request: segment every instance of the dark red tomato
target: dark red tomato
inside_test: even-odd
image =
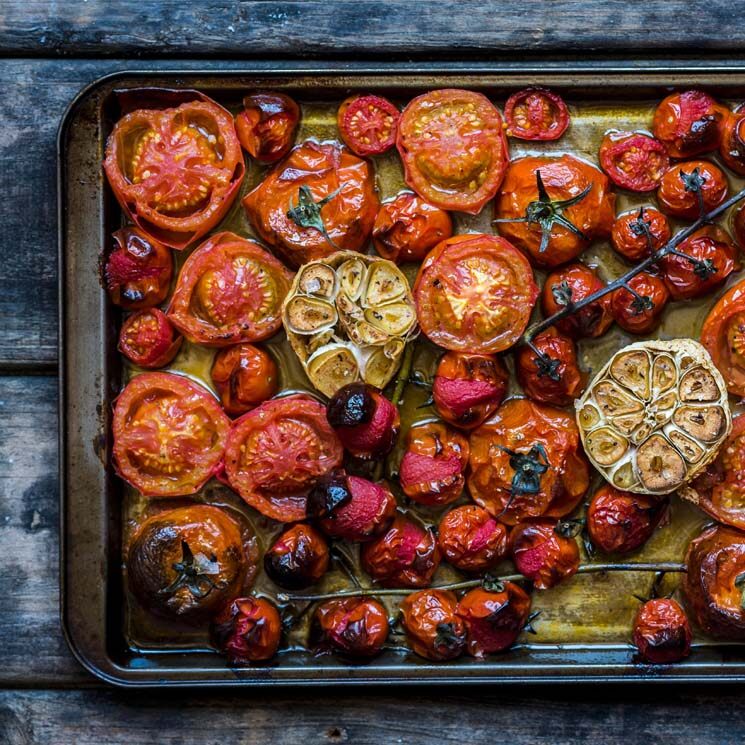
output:
[[[456,613],[465,623],[467,630],[467,650],[470,655],[480,658],[506,650],[513,645],[527,623],[531,606],[530,596],[516,584],[509,582],[502,582],[501,588],[491,591],[479,588],[467,592],[458,604]]]
[[[486,510],[474,505],[465,505],[456,508],[445,514],[440,521],[438,529],[438,544],[446,560],[458,569],[468,572],[483,572],[492,569],[507,553],[507,531],[505,526],[495,520]]]
[[[489,100],[482,94],[467,90],[446,89],[428,92],[413,99],[405,108],[401,116],[396,144],[404,166],[406,183],[422,198],[439,208],[477,214],[494,197],[503,179],[509,160],[509,155],[501,115]]]
[[[669,664],[680,661],[690,654],[692,634],[689,622],[683,610],[675,600],[668,598],[655,598],[646,602],[640,607],[635,620],[633,634],[633,641],[639,652],[640,659],[645,662],[655,664]]]
[[[548,275],[543,288],[542,297],[543,314],[547,317],[559,312],[572,302],[576,303],[604,288],[605,284],[593,268],[580,263],[575,263],[555,271]],[[610,295],[605,295],[574,313],[556,322],[556,329],[574,339],[585,337],[596,338],[603,335],[614,322],[610,306]]]
[[[458,352],[447,352],[439,361],[433,384],[432,392],[435,407],[440,417],[450,424],[461,429],[470,430],[483,423],[502,402],[506,394],[509,381],[509,374],[502,360],[490,355],[477,355]]]
[[[440,590],[424,590],[408,595],[400,605],[402,622],[410,647],[416,654],[433,661],[441,661],[454,659],[459,656],[466,650],[467,632],[465,623],[456,613],[458,602],[454,593]]]
[[[644,206],[638,210],[634,209],[619,215],[614,223],[611,235],[611,242],[615,250],[631,263],[637,263],[666,244],[670,239],[672,234],[668,220],[660,211],[652,207]]]
[[[350,658],[370,658],[380,653],[389,633],[389,624],[386,610],[378,601],[368,598],[357,597],[332,600],[325,602],[318,607],[314,616],[312,635],[314,644],[319,652],[333,652]]]
[[[738,175],[745,176],[745,106],[740,105],[735,111],[728,114],[722,132],[722,140],[720,146],[720,154],[725,164]]]
[[[338,109],[337,118],[337,126],[342,139],[352,152],[362,157],[384,153],[395,144],[398,129],[399,111],[390,101],[380,96],[355,94],[344,100]]]
[[[372,542],[364,544],[361,551],[362,568],[377,582],[388,587],[423,587],[429,585],[440,563],[440,555],[434,533],[400,514],[395,517],[393,524],[386,533]]]
[[[399,467],[399,481],[404,494],[415,502],[429,506],[438,506],[448,504],[455,500],[462,494],[465,483],[465,470],[468,463],[469,450],[467,438],[439,421],[410,427],[407,437],[406,448]]]
[[[170,250],[158,241],[148,236],[137,227],[126,227],[114,232],[113,238],[115,246],[108,256],[104,270],[105,284],[112,302],[128,310],[142,309],[159,305],[167,296],[173,272],[173,260]]]
[[[576,346],[573,340],[559,333],[553,326],[533,338],[532,346],[522,346],[516,356],[516,375],[526,395],[533,400],[558,406],[567,406],[581,394],[586,382],[586,375],[579,370]]]
[[[323,405],[306,395],[293,395],[263,403],[234,422],[227,441],[225,456],[225,473],[231,487],[250,505],[266,516],[281,522],[289,522],[306,519],[307,494],[319,479],[340,466],[343,458],[342,445],[327,422]]]
[[[279,386],[279,380],[277,366],[267,352],[251,344],[243,343],[220,350],[215,356],[211,371],[211,379],[220,397],[226,413],[233,417],[240,416],[276,394]]]
[[[647,334],[657,327],[661,320],[661,316],[670,297],[670,293],[661,277],[645,272],[641,272],[627,282],[627,288],[618,289],[611,294],[611,311],[616,322],[625,331],[636,334]]]
[[[515,566],[519,573],[532,580],[534,588],[542,590],[549,589],[571,577],[576,573],[579,566],[579,550],[576,540],[563,534],[562,525],[553,520],[541,520],[517,524],[510,533],[510,549]]]
[[[372,236],[375,248],[379,255],[398,264],[409,262],[421,262],[428,252],[441,241],[453,235],[452,219],[447,212],[426,202],[415,194],[405,192],[400,194],[394,200],[382,204],[378,213],[373,227]]]
[[[163,367],[173,360],[181,345],[183,339],[177,333],[165,314],[157,308],[149,308],[134,312],[125,319],[120,332],[118,350],[134,364],[143,368],[150,369]]]
[[[238,138],[243,148],[254,158],[263,163],[274,163],[286,155],[292,147],[300,116],[299,106],[289,96],[280,93],[260,92],[243,97],[243,110],[235,117],[235,126]]]
[[[506,135],[520,139],[535,141],[549,141],[559,139],[567,129],[569,122],[569,112],[561,96],[545,88],[527,88],[511,95],[505,105]]]
[[[226,655],[231,666],[238,666],[271,659],[276,653],[280,643],[282,628],[281,618],[276,607],[267,598],[243,597],[235,600],[227,605],[214,619],[211,628],[211,636],[216,647]]]
[[[282,588],[293,590],[303,589],[318,582],[328,570],[330,560],[328,543],[323,535],[310,525],[304,524],[296,524],[284,531],[264,554],[264,569],[269,578]]]
[[[199,490],[209,478],[220,470],[230,423],[215,398],[205,389],[181,376],[163,372],[149,372],[135,376],[117,399],[113,419],[114,446],[113,457],[118,473],[145,497],[173,497],[193,494]]]
[[[723,171],[715,165],[706,161],[688,161],[674,166],[667,171],[661,180],[657,196],[661,209],[668,214],[677,217],[692,220],[720,205],[726,199],[728,191],[728,180]]]
[[[611,131],[606,134],[600,146],[599,155],[600,165],[616,186],[635,192],[646,192],[654,190],[669,167],[669,157],[663,144],[650,135],[639,132],[631,132]]]
[[[195,91],[182,91],[182,95],[192,99],[175,108],[143,109],[127,114],[117,122],[107,142],[104,168],[113,192],[127,216],[148,235],[173,248],[182,249],[200,238],[217,225],[227,212],[238,193],[244,176],[245,165],[231,114],[206,96]]]

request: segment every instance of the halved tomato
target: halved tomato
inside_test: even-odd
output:
[[[144,368],[156,368],[165,366],[174,358],[182,343],[182,337],[178,335],[165,314],[157,308],[151,308],[138,311],[129,316],[124,322],[120,332],[118,349],[126,357],[137,366]]]
[[[727,116],[723,129],[720,147],[720,155],[727,166],[737,174],[745,177],[745,106],[741,105]]]
[[[663,144],[650,135],[640,132],[609,131],[605,136],[599,149],[599,159],[602,169],[617,186],[635,192],[644,192],[651,191],[657,187],[664,173],[669,167],[669,157]]]
[[[400,115],[398,109],[388,100],[378,95],[361,95],[357,94],[348,98],[340,105],[337,115],[337,125],[343,141],[354,153],[362,157],[380,154],[390,149],[395,144],[398,122]]]
[[[506,134],[515,138],[534,141],[549,141],[558,139],[567,129],[569,122],[569,112],[561,96],[549,90],[541,88],[527,88],[512,95],[508,98],[504,109],[507,126]]]

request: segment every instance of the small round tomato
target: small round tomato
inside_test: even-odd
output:
[[[579,549],[575,538],[564,535],[562,525],[553,520],[540,519],[518,524],[510,532],[510,550],[516,569],[531,581],[536,589],[543,590],[551,588],[576,574],[579,564]]]
[[[627,282],[627,287],[621,288],[611,293],[611,310],[613,317],[620,327],[628,332],[636,334],[648,334],[660,323],[662,314],[670,296],[669,292],[662,278],[646,272],[641,272]]]
[[[355,94],[344,100],[338,109],[337,118],[337,126],[343,142],[357,155],[362,157],[381,154],[387,151],[395,144],[400,114],[397,108],[383,96]]]
[[[576,346],[572,339],[559,333],[553,326],[532,339],[532,345],[521,347],[516,357],[516,372],[518,380],[527,396],[536,401],[557,406],[567,406],[581,394],[587,378],[579,369]]]
[[[400,605],[402,623],[411,649],[417,654],[432,661],[441,661],[454,659],[462,654],[466,649],[467,637],[466,625],[456,612],[458,604],[455,593],[439,590],[424,590],[408,595]]]
[[[148,236],[137,227],[126,227],[114,232],[113,238],[115,246],[107,258],[104,270],[105,283],[111,300],[114,304],[129,310],[143,309],[159,305],[167,296],[173,272],[173,260],[170,250],[158,241]]]
[[[293,144],[300,117],[299,107],[289,96],[279,93],[257,92],[243,98],[243,109],[235,118],[235,126],[238,138],[243,148],[254,158],[262,163],[275,163],[288,153]]]
[[[725,120],[720,147],[720,154],[725,164],[738,175],[745,176],[745,106],[741,106],[733,112],[729,113]]]
[[[225,456],[225,473],[231,487],[250,505],[266,516],[282,522],[289,522],[305,519],[307,494],[320,478],[342,465],[343,451],[342,445],[326,420],[324,406],[308,396],[299,394],[268,401],[244,415],[233,423],[227,442]]]
[[[275,655],[279,647],[282,629],[281,618],[275,605],[265,598],[241,597],[228,604],[214,619],[211,626],[211,636],[216,647],[228,657],[228,661],[231,666],[239,666],[270,659]]]
[[[465,472],[469,454],[467,438],[438,421],[410,427],[407,437],[406,448],[399,467],[399,481],[404,494],[415,502],[429,506],[438,506],[448,504],[455,500],[462,494],[465,483]]]
[[[264,554],[264,569],[269,578],[282,588],[293,590],[303,589],[318,582],[328,570],[330,560],[328,544],[324,536],[311,526],[306,524],[296,524],[284,531]]]
[[[445,89],[430,92],[414,98],[405,108],[401,116],[396,144],[404,166],[406,183],[423,199],[442,209],[477,214],[489,200],[493,198],[502,181],[509,159],[509,155],[500,113],[483,94],[465,90]]]
[[[441,241],[453,235],[452,219],[447,212],[430,204],[412,193],[404,192],[391,201],[382,204],[376,218],[372,232],[373,243],[379,255],[398,264],[409,262],[421,262],[428,252]]]
[[[360,597],[331,600],[318,606],[314,616],[311,635],[318,652],[332,652],[356,659],[373,657],[380,653],[389,633],[389,624],[386,610],[377,600]]]
[[[134,364],[143,368],[150,369],[163,367],[173,360],[181,345],[183,339],[177,333],[165,314],[157,308],[148,308],[136,312],[125,319],[120,332],[118,350]]]
[[[605,284],[593,268],[580,263],[576,263],[550,273],[545,282],[542,294],[542,307],[544,315],[548,317],[564,309],[567,305],[581,301],[604,288]],[[574,313],[555,322],[556,328],[561,332],[574,339],[585,337],[596,338],[603,335],[614,322],[610,306],[610,295],[605,295]]]
[[[245,343],[222,349],[215,356],[211,371],[211,378],[227,414],[234,417],[240,416],[276,394],[279,386],[277,366],[267,352],[251,344]]]
[[[419,587],[428,586],[440,563],[440,554],[434,534],[431,529],[426,529],[399,513],[387,532],[372,542],[364,544],[361,551],[362,567],[374,580],[384,586]]]
[[[145,497],[170,497],[188,495],[196,492],[220,469],[230,422],[215,399],[206,389],[181,376],[169,373],[151,372],[135,376],[116,400],[113,422],[114,443],[113,456],[118,473]]]
[[[442,517],[438,529],[438,544],[446,560],[461,571],[472,572],[483,572],[492,569],[507,553],[507,531],[504,525],[498,522],[483,508],[473,505],[464,505],[451,510]]]
[[[622,188],[635,192],[646,192],[654,190],[669,167],[669,158],[664,146],[660,141],[644,133],[611,131],[606,134],[600,146],[599,155],[600,165],[613,183]]]
[[[702,91],[692,90],[681,93],[671,94],[660,103],[655,112],[653,124],[653,133],[665,146],[670,156],[676,158],[685,158],[717,149],[720,142],[722,123],[727,114],[727,109],[720,105],[710,96]]]
[[[506,123],[506,135],[520,139],[534,141],[550,141],[558,139],[563,135],[569,125],[569,112],[561,96],[545,88],[527,88],[511,95],[506,102],[504,111]]]
[[[728,191],[728,180],[723,171],[715,165],[706,161],[690,161],[677,164],[666,172],[660,183],[657,196],[661,209],[668,214],[676,217],[693,220],[717,207],[726,199]]]
[[[672,233],[668,220],[660,211],[652,207],[644,206],[637,211],[636,209],[620,214],[614,223],[611,234],[611,242],[614,249],[622,256],[630,262],[637,263],[662,247],[670,240]]]
[[[503,238],[483,234],[468,234],[455,236],[442,242],[428,254],[418,273],[413,291],[421,330],[432,342],[450,350],[473,353],[486,354],[502,351],[515,343],[526,327],[538,292],[529,264],[522,254]]]
[[[639,652],[640,658],[645,662],[655,664],[668,664],[680,661],[690,654],[692,634],[689,622],[683,610],[675,600],[668,598],[657,598],[646,601],[639,609],[634,624],[633,641]]]

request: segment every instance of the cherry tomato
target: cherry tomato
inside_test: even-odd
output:
[[[507,531],[503,524],[497,522],[484,508],[473,505],[464,505],[451,510],[442,517],[438,530],[438,544],[446,560],[461,571],[472,572],[481,572],[491,570],[507,553]]]
[[[306,524],[296,524],[284,531],[264,554],[264,569],[269,578],[282,588],[296,590],[305,588],[318,582],[328,570],[330,560],[328,544],[324,536],[311,526]]]
[[[611,309],[613,317],[620,327],[628,332],[636,334],[647,334],[657,327],[661,320],[661,316],[669,299],[670,295],[664,281],[658,276],[645,272],[641,272],[627,282],[628,288],[622,288],[611,293]]]
[[[145,497],[172,497],[192,494],[198,491],[210,477],[220,470],[230,423],[215,399],[207,390],[181,376],[163,372],[151,372],[136,375],[116,400],[113,422],[114,443],[113,456],[118,473]]]
[[[561,96],[549,90],[541,88],[527,88],[511,95],[505,105],[506,135],[520,139],[535,141],[549,141],[559,139],[567,129],[569,122],[569,112]]]
[[[268,401],[244,415],[233,423],[227,442],[225,456],[225,472],[230,486],[250,505],[266,516],[282,522],[301,520],[306,517],[307,492],[324,476],[340,466],[343,458],[343,447],[326,420],[325,406],[305,395],[298,394]]]
[[[643,206],[638,211],[636,209],[620,214],[614,223],[611,234],[611,242],[614,249],[631,263],[637,263],[666,244],[670,239],[672,234],[668,220],[663,214],[653,207]]]
[[[231,114],[206,96],[195,91],[182,91],[180,97],[190,99],[175,108],[141,109],[127,114],[118,121],[107,141],[104,169],[114,194],[125,213],[144,233],[172,248],[182,249],[200,238],[217,225],[227,212],[238,193],[245,171],[244,161]]]
[[[275,163],[288,153],[293,144],[300,117],[299,107],[289,96],[280,93],[260,92],[243,97],[243,110],[234,118],[238,138],[243,148],[255,159],[262,163]]]
[[[640,608],[634,621],[633,640],[643,661],[654,664],[668,664],[680,661],[690,654],[692,634],[689,622],[683,610],[676,601],[668,598],[657,598],[646,601]]]
[[[385,609],[377,600],[358,597],[332,600],[325,602],[318,607],[314,616],[312,636],[316,647],[321,652],[327,651],[353,658],[371,658],[380,653],[389,633],[389,623]]]
[[[125,319],[120,332],[118,348],[121,353],[137,366],[149,369],[163,367],[173,360],[181,345],[183,339],[177,333],[165,314],[157,308],[149,308],[137,311]]]
[[[720,154],[726,166],[739,175],[745,176],[745,109],[742,105],[734,111],[728,114],[725,120],[720,147]]]
[[[406,496],[418,503],[430,506],[448,505],[462,494],[465,483],[465,471],[469,457],[468,440],[462,435],[437,421],[410,427],[407,437],[406,448],[399,467],[399,479],[401,487]]]
[[[661,209],[669,215],[692,220],[720,205],[726,199],[728,191],[728,181],[723,171],[715,165],[706,161],[690,161],[677,164],[666,172],[660,183],[657,196]]]
[[[342,139],[349,149],[357,155],[362,157],[384,153],[395,144],[400,113],[397,108],[388,100],[380,96],[355,94],[344,100],[338,109],[337,118],[337,126]]]
[[[646,192],[654,190],[669,167],[669,157],[663,144],[650,135],[639,132],[629,132],[611,131],[605,135],[600,147],[599,154],[600,165],[613,183],[622,188],[635,192]]]
[[[502,181],[509,160],[509,156],[500,113],[483,94],[465,90],[445,89],[428,92],[413,99],[406,107],[401,116],[396,144],[404,166],[406,183],[423,199],[440,208],[476,214],[493,198]]]
[[[281,618],[274,604],[265,598],[241,597],[228,604],[214,619],[211,628],[211,636],[218,649],[227,655],[230,666],[238,666],[271,659],[276,653],[279,647],[282,629]]]
[[[499,352],[514,344],[526,327],[538,292],[529,264],[518,250],[503,238],[483,234],[456,235],[442,242],[430,252],[420,268],[413,290],[420,327],[429,340],[449,350],[482,354]]]
[[[456,596],[452,592],[439,590],[423,590],[408,595],[400,605],[402,622],[410,647],[416,654],[433,661],[441,661],[455,659],[465,651],[467,642],[467,632],[465,623],[456,613],[458,604]]]
[[[104,270],[105,284],[112,302],[128,310],[142,309],[159,305],[167,296],[173,272],[173,261],[171,253],[162,243],[149,237],[137,227],[126,227],[114,232],[113,238],[115,246],[108,256]]]
[[[514,527],[510,534],[510,549],[515,566],[519,573],[530,579],[536,589],[543,590],[548,589],[570,578],[576,573],[579,566],[579,549],[575,538],[564,535],[562,525],[553,520],[537,519],[529,522],[521,523]]]
[[[224,409],[228,415],[235,417],[243,414],[275,395],[279,386],[277,366],[268,353],[256,346],[245,343],[222,349],[215,356],[211,371],[211,378],[214,386],[220,396]]]

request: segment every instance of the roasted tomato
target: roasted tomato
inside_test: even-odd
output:
[[[191,99],[175,108],[143,109],[128,113],[118,121],[107,141],[104,169],[114,194],[127,216],[148,235],[173,248],[181,249],[203,236],[224,217],[238,193],[246,169],[231,114],[206,96],[195,91],[183,91],[181,96]]]
[[[125,319],[120,332],[118,348],[121,353],[137,366],[148,369],[163,367],[173,360],[181,345],[183,339],[177,333],[165,314],[157,308],[148,308],[136,312]]]
[[[477,588],[466,593],[457,605],[456,614],[465,622],[467,630],[467,650],[470,655],[479,658],[506,650],[514,644],[528,621],[531,605],[530,596],[516,584],[509,582],[503,582],[493,591]]]
[[[125,227],[112,234],[115,246],[108,255],[104,269],[105,284],[112,302],[128,310],[142,309],[159,305],[167,296],[173,272],[173,260],[170,250],[158,241],[148,236],[137,227]]]
[[[509,374],[502,361],[490,355],[477,355],[458,352],[447,352],[439,361],[433,384],[432,392],[435,407],[440,417],[450,424],[459,428],[469,430],[479,426],[503,402],[509,382]]]
[[[294,148],[286,159],[276,166],[264,180],[243,198],[243,205],[252,224],[261,238],[283,256],[290,265],[297,268],[304,263],[325,257],[338,250],[362,251],[369,238],[379,206],[372,165],[352,154],[337,144],[306,141]]]
[[[639,652],[639,656],[644,662],[656,664],[668,664],[680,661],[690,654],[692,634],[689,622],[683,610],[677,602],[669,598],[657,598],[646,601],[639,609],[634,624],[633,641]]]
[[[745,204],[743,204],[735,211],[732,223],[732,227],[735,238],[740,248],[745,249]]]
[[[735,111],[728,114],[723,128],[720,149],[720,154],[725,164],[733,171],[741,176],[745,176],[745,106],[740,105]]]
[[[657,108],[654,116],[653,129],[655,136],[662,141],[671,157],[678,158],[686,158],[717,149],[720,143],[722,123],[728,112],[709,95],[701,91],[692,90],[681,93],[672,94],[664,99]]]
[[[404,166],[406,183],[425,200],[443,209],[477,214],[489,200],[493,198],[503,179],[509,156],[501,117],[498,111],[485,96],[471,91],[452,89],[431,91],[415,98],[407,105],[401,116],[396,144]]]
[[[324,536],[311,526],[306,524],[296,524],[284,531],[264,554],[264,569],[269,578],[281,587],[292,590],[303,589],[319,581],[328,569],[330,560],[328,544]]]
[[[452,219],[447,212],[426,202],[414,194],[405,191],[391,201],[382,204],[376,218],[372,233],[373,243],[379,255],[398,264],[409,262],[421,262],[428,252],[441,241],[453,235]]]
[[[371,658],[381,651],[389,633],[389,623],[385,609],[378,601],[368,598],[354,597],[327,601],[318,607],[314,616],[311,635],[313,644],[319,652],[333,652],[349,658]]]
[[[651,253],[663,247],[670,239],[672,234],[668,220],[660,211],[652,207],[644,206],[637,211],[636,209],[620,214],[614,223],[611,234],[611,242],[615,250],[630,262],[636,263],[647,257]]]
[[[506,135],[520,139],[535,141],[549,141],[559,139],[567,129],[569,122],[569,112],[561,96],[549,90],[541,88],[527,88],[511,95],[506,102],[504,111],[506,123]]]
[[[221,347],[241,342],[251,342],[269,338],[281,328],[281,307],[292,280],[292,274],[273,256],[255,243],[227,231],[212,235],[190,255],[181,269],[168,313],[170,319],[190,341],[207,346]]]
[[[156,614],[185,619],[201,618],[234,597],[243,589],[247,574],[253,577],[256,568],[249,565],[249,558],[240,527],[226,512],[213,506],[195,505],[162,512],[145,520],[136,532],[127,551],[126,563],[129,588],[143,605]]]
[[[384,153],[395,144],[400,113],[397,108],[388,100],[380,96],[355,94],[344,100],[338,109],[337,118],[337,126],[342,139],[352,152],[362,157]]]
[[[595,167],[570,155],[558,157],[542,156],[520,158],[510,166],[495,203],[495,214],[499,232],[527,254],[534,266],[551,268],[575,259],[594,239],[609,237],[615,214],[615,196],[610,190],[608,178]]]
[[[663,144],[649,135],[639,132],[627,132],[611,131],[606,134],[600,146],[599,155],[600,165],[613,183],[622,188],[635,192],[646,192],[654,190],[669,167],[669,157]]]
[[[399,514],[388,531],[374,541],[363,545],[361,555],[363,569],[377,582],[384,586],[419,587],[428,586],[440,563],[440,554],[433,531],[424,528],[419,524]]]
[[[118,473],[145,497],[170,497],[193,494],[213,475],[220,470],[230,423],[216,400],[207,390],[179,375],[158,372],[142,373],[132,379],[117,399],[113,419],[114,446],[113,457]]]
[[[534,588],[542,590],[549,589],[571,577],[576,573],[579,566],[579,549],[575,539],[565,534],[564,525],[553,520],[538,519],[516,525],[510,533],[510,550],[516,569],[532,581]]]
[[[507,531],[504,525],[498,522],[483,508],[473,505],[465,505],[456,508],[445,514],[440,521],[438,529],[438,544],[446,560],[458,569],[468,572],[483,572],[492,569],[507,553]]]
[[[536,401],[562,407],[568,405],[581,394],[586,382],[586,375],[579,370],[576,346],[572,339],[559,333],[553,326],[532,339],[532,346],[522,346],[516,356],[516,371],[518,380],[527,396]]]
[[[274,163],[286,155],[292,146],[300,117],[299,107],[289,96],[279,93],[259,92],[243,97],[243,110],[235,117],[235,126],[238,138],[243,148],[254,158],[263,163]]]
[[[410,427],[407,437],[406,448],[399,467],[399,479],[401,487],[406,496],[418,503],[430,506],[438,506],[448,504],[455,500],[462,494],[465,483],[465,472],[469,456],[468,441],[464,435],[449,428],[441,422],[432,422]]]
[[[423,590],[408,595],[400,605],[402,622],[409,645],[416,654],[433,661],[441,661],[454,659],[466,651],[467,633],[465,622],[456,613],[458,603],[455,594],[449,591],[435,590]]]
[[[225,471],[229,484],[250,505],[266,516],[282,522],[289,522],[305,519],[307,494],[320,478],[342,465],[343,451],[342,445],[326,420],[325,406],[305,395],[293,395],[267,401],[235,421],[230,431],[225,452]]]
[[[538,293],[530,266],[521,253],[507,241],[496,236],[481,234],[456,235],[442,242],[430,252],[420,268],[414,287],[414,298],[421,330],[433,342],[449,350],[483,354],[499,352],[514,344],[526,327]]]
[[[690,299],[702,296],[723,284],[731,273],[741,268],[737,249],[726,232],[717,226],[707,226],[697,231],[678,245],[676,252],[665,257],[660,263],[665,282],[673,300]]]
[[[551,273],[546,279],[542,294],[542,305],[543,313],[547,317],[559,312],[571,303],[576,303],[604,288],[605,284],[593,268],[580,263],[575,263]],[[613,318],[610,305],[611,301],[610,295],[606,295],[568,316],[556,321],[556,329],[574,339],[585,337],[596,338],[603,335],[613,323]]]
[[[211,637],[216,647],[227,656],[230,666],[238,666],[268,660],[276,654],[281,639],[282,625],[278,610],[268,599],[253,597],[241,597],[225,606],[214,619],[211,626]]]
[[[211,379],[220,397],[225,410],[231,417],[240,416],[276,394],[279,386],[277,366],[267,352],[256,346],[245,343],[220,350],[215,356],[211,371]]]
[[[627,287],[621,288],[611,293],[611,310],[613,317],[620,327],[628,332],[636,334],[648,334],[660,323],[662,314],[669,299],[670,295],[663,279],[658,276],[645,272],[641,272],[627,282]]]
[[[668,214],[676,217],[693,220],[717,207],[726,199],[728,191],[728,181],[723,171],[715,165],[706,161],[688,161],[674,166],[667,171],[660,182],[657,196],[661,209]]]
[[[503,523],[511,525],[531,517],[563,517],[573,510],[585,494],[589,485],[589,465],[580,450],[579,433],[573,416],[554,408],[534,403],[526,399],[510,399],[504,403],[490,419],[471,433],[468,487],[474,501]]]

